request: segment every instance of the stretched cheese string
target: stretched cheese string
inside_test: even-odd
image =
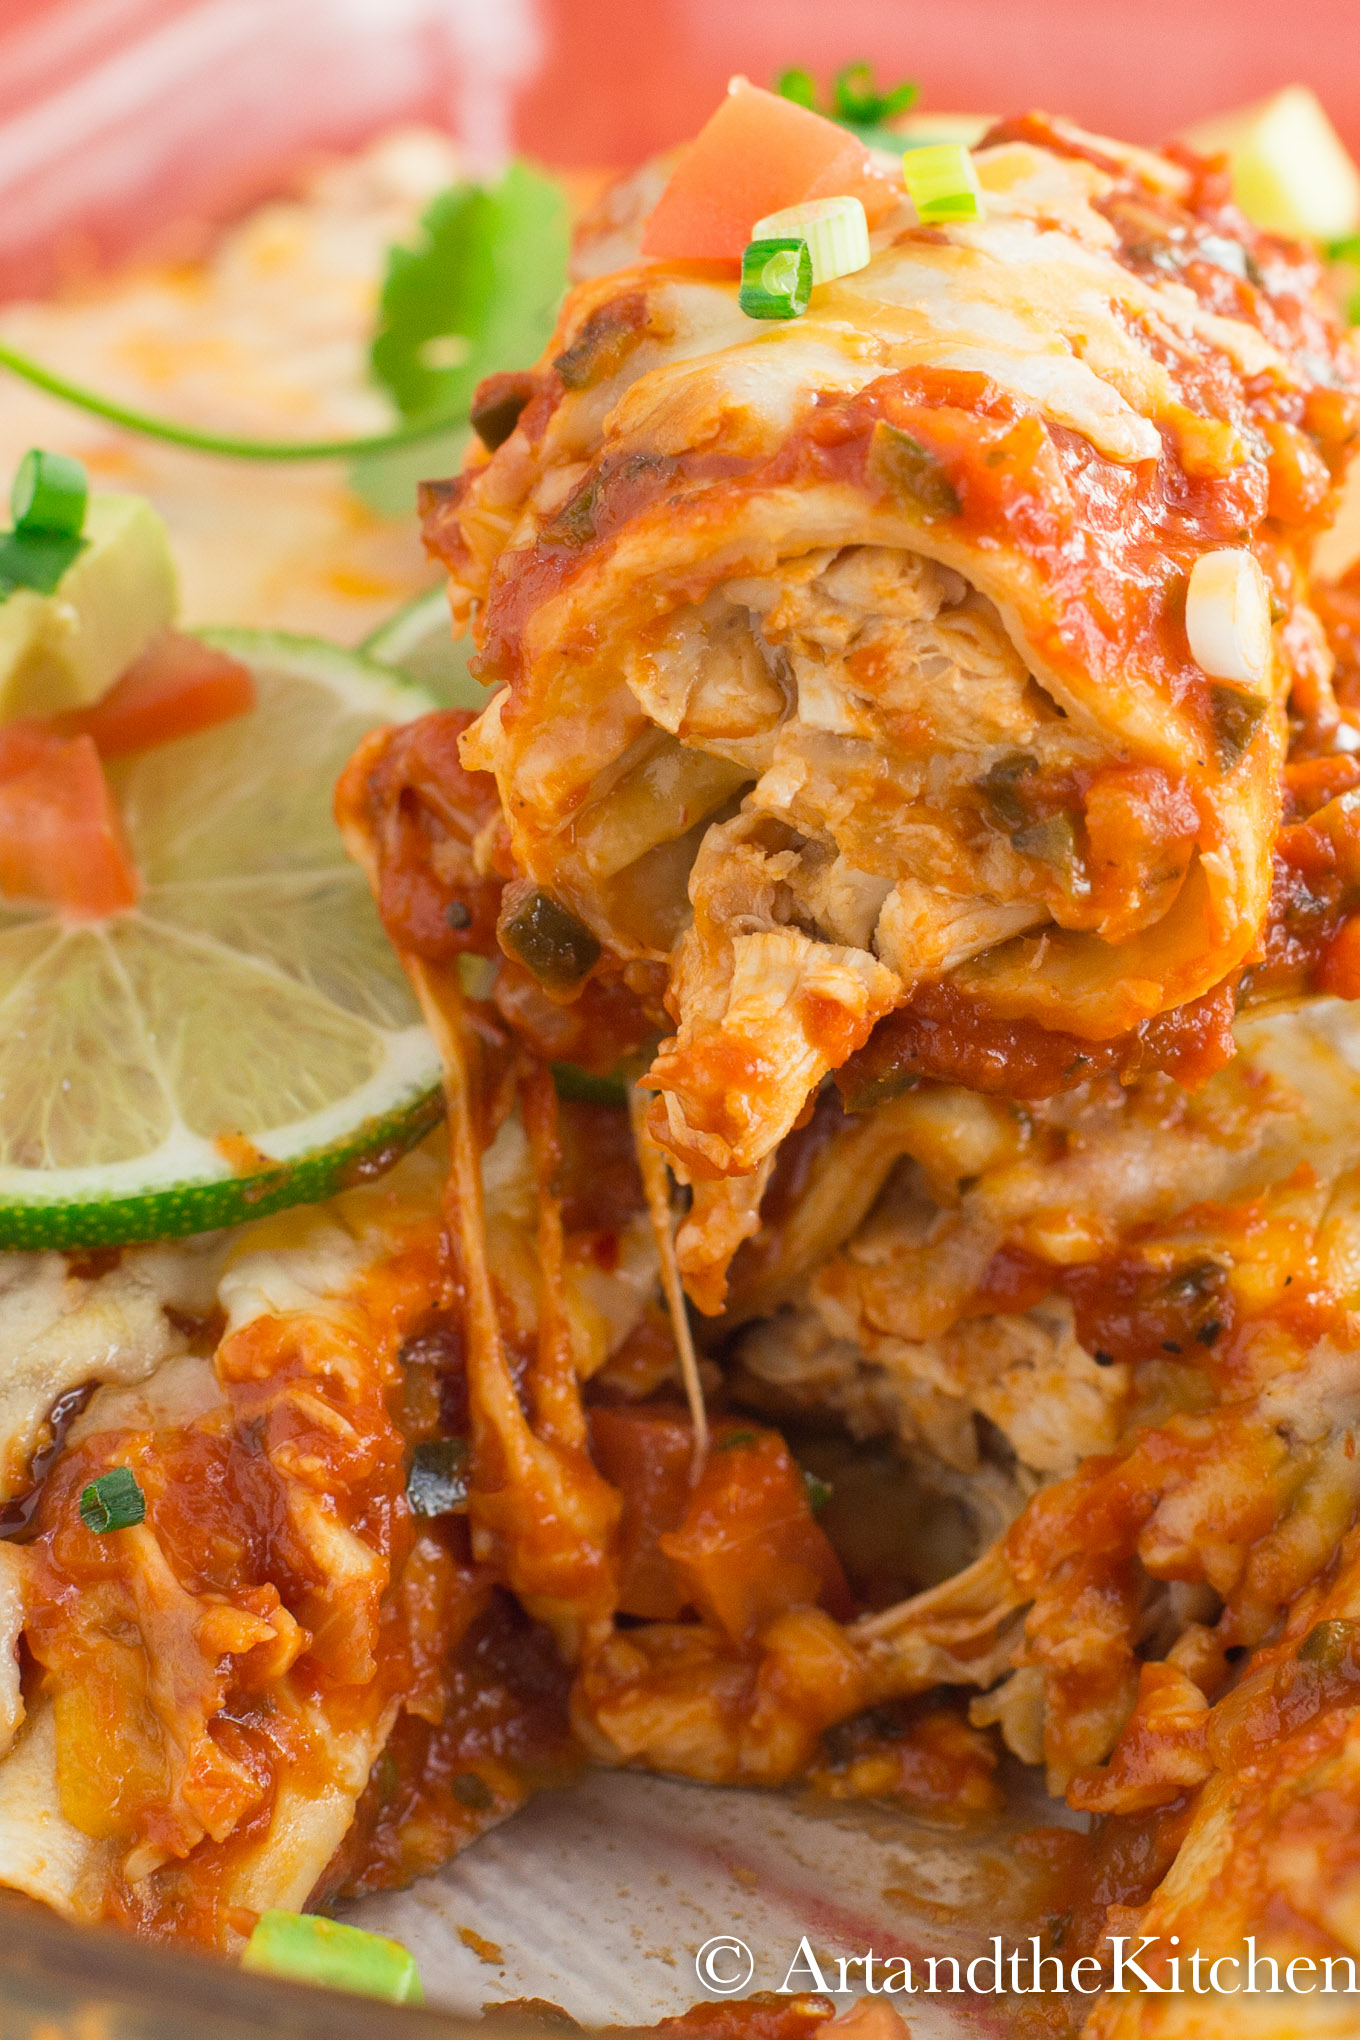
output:
[[[440,1054],[447,1108],[451,1166],[445,1201],[446,1222],[457,1251],[465,1295],[469,1341],[469,1379],[474,1429],[494,1437],[512,1473],[528,1474],[527,1460],[533,1441],[504,1352],[486,1251],[480,1144],[477,1138],[465,1048],[461,994],[455,971],[435,972],[423,959],[403,953],[403,961]]]
[[[675,1249],[669,1173],[665,1157],[647,1132],[645,1121],[650,1096],[635,1083],[628,1087],[629,1111],[637,1157],[660,1264],[662,1285],[672,1326],[694,1433],[690,1484],[697,1483],[710,1451],[710,1436],[705,1401]]]
[[[538,1353],[530,1384],[536,1428],[542,1436],[584,1451],[587,1444],[586,1418],[572,1348],[570,1323],[566,1309],[564,1243],[561,1204],[553,1184],[562,1159],[558,1131],[558,1097],[550,1068],[535,1062],[521,1079],[519,1089],[521,1114],[530,1145],[536,1181],[538,1218],[539,1298]]]
[[[457,970],[434,970],[423,959],[402,952],[403,961],[441,1056],[448,1109],[450,1172],[445,1192],[446,1225],[457,1250],[467,1301],[468,1371],[476,1476],[470,1498],[471,1520],[487,1555],[500,1557],[507,1582],[527,1610],[551,1628],[563,1657],[572,1663],[611,1634],[618,1588],[615,1540],[622,1499],[597,1471],[586,1448],[583,1411],[569,1425],[580,1438],[537,1435],[524,1414],[505,1354],[487,1257],[480,1155],[465,1045],[468,1037]],[[545,1401],[561,1425],[566,1389],[554,1383]]]
[[[477,1555],[499,1562],[505,1581],[529,1613],[550,1626],[563,1658],[572,1663],[611,1635],[618,1594],[617,1528],[623,1501],[594,1466],[585,1444],[584,1412],[574,1420],[582,1441],[536,1434],[524,1412],[504,1349],[487,1255],[479,1134],[468,1062],[469,1039],[458,968],[437,968],[402,947],[397,951],[442,1060],[451,1164],[444,1194],[445,1223],[463,1284],[474,1467],[469,1509]],[[342,803],[337,813],[347,851],[364,872],[376,900],[380,895],[380,852],[370,815]],[[550,1393],[559,1426],[564,1418]]]

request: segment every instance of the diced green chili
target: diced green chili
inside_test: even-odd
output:
[[[1032,754],[1011,753],[996,761],[979,783],[979,788],[995,820],[1009,833],[1026,828],[1034,821],[1033,809],[1023,782],[1038,776],[1039,762]]]
[[[875,425],[870,447],[869,466],[872,476],[888,493],[907,502],[930,519],[959,515],[962,506],[960,496],[936,455],[912,435],[882,420]]]
[[[452,1437],[432,1440],[417,1444],[412,1451],[406,1489],[408,1503],[415,1517],[430,1518],[466,1511],[468,1500],[468,1447],[465,1439]]]
[[[1314,1665],[1323,1673],[1336,1672],[1353,1649],[1360,1634],[1360,1624],[1347,1620],[1331,1620],[1318,1623],[1307,1634],[1298,1649],[1298,1660]]]
[[[1217,762],[1221,771],[1230,771],[1239,761],[1249,746],[1267,707],[1265,699],[1227,684],[1209,682],[1210,711]]]
[[[549,892],[535,888],[516,903],[498,928],[501,946],[521,963],[549,990],[566,991],[580,983],[598,961],[602,948],[596,936]]]

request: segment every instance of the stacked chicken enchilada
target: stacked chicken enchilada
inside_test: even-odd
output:
[[[987,1812],[1006,1750],[1093,1820],[1056,1867],[1044,1932],[1099,1957],[1111,1920],[1172,1922],[1208,1953],[1358,1958],[1354,1737],[1360,1733],[1360,1200],[1360,675],[1355,591],[1314,585],[1312,564],[1360,425],[1360,364],[1310,251],[1247,224],[1214,163],[1127,148],[1033,114],[992,131],[942,188],[741,82],[638,221],[633,258],[575,285],[541,365],[482,385],[465,472],[425,488],[425,528],[491,696],[479,714],[448,709],[371,731],[339,783],[336,812],[441,1054],[449,1129],[376,1183],[250,1229],[45,1270],[52,1300],[20,1329],[34,1360],[4,1438],[24,1526],[0,1552],[14,1671],[0,1687],[0,1878],[70,1911],[237,1948],[261,1911],[410,1877],[580,1760]],[[125,1467],[138,1477],[145,1519],[108,1535],[77,1506],[92,1482]],[[1187,2032],[1155,2000],[1108,2001],[1091,2032]],[[140,1313],[136,1364],[99,1358],[107,1313]],[[99,1388],[54,1424],[56,1394]]]

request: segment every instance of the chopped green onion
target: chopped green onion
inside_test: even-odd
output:
[[[248,1971],[336,1989],[400,2004],[423,2005],[424,1997],[416,1965],[408,1950],[397,1941],[317,1915],[268,1910],[261,1915],[242,1956],[240,1966]]]
[[[758,1442],[756,1432],[748,1430],[738,1430],[728,1434],[717,1441],[716,1449],[723,1452],[754,1447]]]
[[[802,240],[807,244],[814,286],[863,270],[871,259],[868,227],[863,205],[859,199],[848,195],[806,202],[785,209],[757,221],[752,231],[752,246],[766,240]]]
[[[903,158],[903,178],[922,224],[974,220],[982,217],[982,192],[970,153],[961,143],[944,143],[905,151]]]
[[[406,1486],[407,1501],[416,1517],[431,1518],[466,1510],[468,1501],[467,1459],[468,1449],[466,1440],[454,1437],[429,1440],[414,1447]]]
[[[813,281],[811,258],[807,242],[799,236],[752,240],[744,252],[739,304],[746,316],[763,320],[795,318],[807,310]]]
[[[1202,554],[1193,565],[1186,594],[1185,622],[1192,656],[1203,672],[1214,679],[1260,687],[1270,671],[1272,649],[1270,599],[1264,572],[1255,557],[1247,548],[1227,547]]]
[[[131,1470],[126,1467],[117,1467],[102,1475],[83,1489],[79,1503],[80,1515],[87,1528],[98,1535],[136,1526],[144,1520],[146,1513],[145,1495]]]
[[[11,492],[11,510],[16,530],[71,538],[80,536],[84,526],[88,497],[88,478],[82,462],[61,454],[34,448],[25,455],[18,468]]]

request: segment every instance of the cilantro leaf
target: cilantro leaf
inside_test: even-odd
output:
[[[566,279],[568,236],[565,200],[556,183],[517,161],[494,188],[464,182],[435,197],[422,217],[416,245],[391,249],[371,356],[373,371],[408,420],[448,411],[470,397],[478,382],[493,370],[529,367],[549,339]]]
[[[845,66],[833,81],[832,110],[833,117],[853,127],[881,128],[891,119],[909,109],[918,97],[919,87],[914,81],[904,81],[885,92],[879,92],[872,65],[865,60]]]
[[[885,91],[879,91],[871,64],[864,60],[844,66],[834,77],[830,96],[819,106],[815,81],[807,69],[795,68],[784,71],[774,83],[777,93],[846,127],[868,146],[901,151],[904,139],[888,128],[886,123],[913,106],[920,90],[914,81],[905,81]]]
[[[557,184],[521,162],[515,162],[496,186],[461,183],[438,195],[424,211],[415,243],[391,249],[370,358],[373,372],[408,421],[465,413],[478,383],[493,370],[529,367],[548,342],[565,282],[569,239],[565,201]],[[371,505],[388,515],[409,511],[418,479],[456,468],[467,432],[461,423],[445,434],[403,451],[354,463],[350,480]]]

